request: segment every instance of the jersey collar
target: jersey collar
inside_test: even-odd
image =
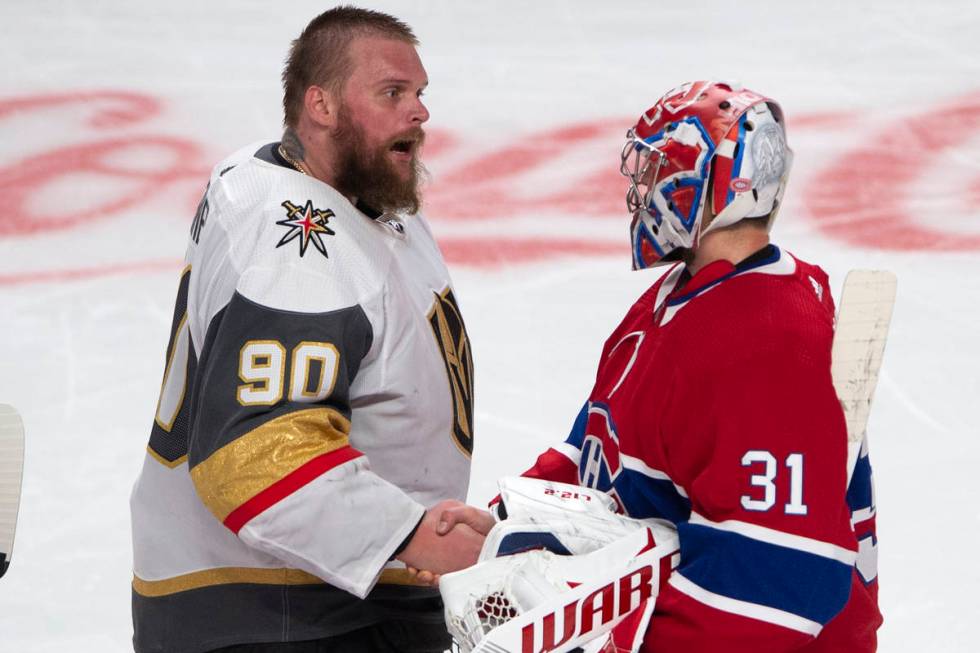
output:
[[[737,264],[723,260],[715,261],[707,265],[691,278],[678,290],[682,280],[689,275],[684,264],[677,265],[668,274],[660,288],[655,306],[655,313],[665,308],[660,324],[664,326],[684,306],[696,297],[709,291],[731,278],[750,273],[761,273],[782,276],[793,274],[796,269],[795,259],[790,255],[784,254],[777,246],[770,244]]]

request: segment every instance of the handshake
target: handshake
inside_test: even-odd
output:
[[[477,562],[485,537],[496,522],[489,512],[454,500],[447,500],[439,503],[428,510],[408,545],[395,557],[406,564],[416,583],[429,586],[437,586],[440,575],[469,567]]]

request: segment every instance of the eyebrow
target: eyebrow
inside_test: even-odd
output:
[[[410,86],[412,85],[412,81],[407,79],[399,78],[387,78],[379,81],[377,84],[379,86],[385,86],[395,84],[397,85]],[[425,88],[429,85],[429,81],[427,79],[421,86],[421,88]]]

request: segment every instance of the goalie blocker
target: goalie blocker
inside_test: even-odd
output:
[[[497,523],[487,536],[478,564],[460,572],[443,575],[440,582],[448,627],[464,653],[485,652],[560,653],[570,651],[618,627],[634,633],[632,651],[638,650],[659,590],[677,561],[679,545],[675,528],[660,519],[635,520],[615,513],[615,505],[608,495],[588,488],[527,478],[505,478],[500,481],[501,500],[507,519]]]

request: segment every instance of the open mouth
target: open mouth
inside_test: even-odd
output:
[[[418,141],[406,138],[406,139],[396,141],[391,144],[391,151],[400,159],[408,159],[415,155],[415,150],[418,145]]]
[[[417,155],[425,138],[425,133],[419,128],[410,129],[396,136],[390,142],[389,151],[393,153],[396,158],[406,161]]]
[[[392,145],[390,149],[395,152],[403,154],[412,154],[415,148],[415,140],[399,140]]]

